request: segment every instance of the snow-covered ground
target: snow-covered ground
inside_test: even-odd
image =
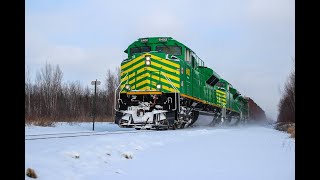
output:
[[[192,180],[196,179],[239,180],[295,180],[295,141],[287,134],[265,126],[248,125],[235,127],[199,127],[180,130],[156,131],[151,131],[127,134],[116,134],[93,136],[85,136],[73,138],[33,140],[25,140],[25,168],[32,168],[36,171],[39,180],[87,180],[150,179],[177,179]],[[92,131],[92,123],[82,123],[70,125],[66,123],[60,123],[53,127],[46,127],[26,126],[25,135],[61,132],[81,132]],[[125,130],[136,131],[133,129],[122,129],[111,123],[96,123],[94,128],[97,132]]]

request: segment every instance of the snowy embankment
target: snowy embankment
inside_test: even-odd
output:
[[[89,136],[72,138],[25,141],[25,168],[32,168],[36,171],[39,180],[72,179],[76,180],[129,179],[190,179],[249,180],[291,180],[295,179],[295,141],[287,134],[268,127],[250,125],[238,127],[205,127],[189,128],[181,130],[152,131],[130,134],[114,134],[99,136]],[[54,127],[40,127],[30,126],[25,128],[25,135],[32,134],[63,132],[75,132],[92,131],[92,123],[84,123],[72,125],[62,123]],[[115,124],[105,123],[96,123],[95,130],[100,131],[135,130],[133,129],[120,129]]]

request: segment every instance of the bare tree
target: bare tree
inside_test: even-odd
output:
[[[90,89],[88,85],[87,85],[84,90],[83,97],[84,95],[83,102],[84,103],[80,103],[84,106],[82,106],[82,110],[83,116],[89,116],[90,112],[90,109],[92,109],[91,98],[90,93]]]
[[[121,71],[120,67],[117,67],[116,70],[116,75],[115,73],[116,77],[116,86],[118,86],[120,84],[121,80]]]
[[[113,116],[113,109],[114,107],[113,100],[116,83],[116,76],[112,73],[110,69],[108,69],[106,76],[106,90],[107,106],[107,115],[114,117]]]
[[[30,119],[43,121],[44,120],[52,122],[51,120],[55,120],[70,121],[84,119],[89,119],[93,106],[93,93],[87,84],[84,89],[78,81],[62,83],[63,74],[58,65],[54,66],[50,64],[46,63],[44,67],[37,71],[34,83],[31,82],[29,70],[26,71],[25,88],[25,101],[26,119]],[[97,117],[101,120],[105,118],[109,118],[114,116],[114,92],[120,80],[119,73],[119,67],[114,74],[111,70],[107,70],[106,79],[106,85],[104,89],[99,89],[97,93],[96,106],[97,104],[96,113]]]
[[[57,112],[56,110],[57,98],[59,92],[61,88],[61,84],[63,75],[58,64],[55,68],[51,66],[53,65],[46,63],[45,67],[40,70],[41,71],[37,73],[37,81],[40,88],[40,96],[43,101],[44,111],[43,111],[46,116],[55,116]]]
[[[285,85],[284,93],[281,99],[280,98],[279,109],[279,114],[277,120],[278,122],[283,123],[295,123],[295,71],[293,70],[290,75],[286,84]]]
[[[25,107],[26,111],[25,112],[27,117],[30,117],[31,113],[31,97],[32,85],[30,77],[30,71],[28,67],[27,66],[25,73]]]

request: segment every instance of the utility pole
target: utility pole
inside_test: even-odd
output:
[[[97,85],[100,85],[101,82],[96,80],[91,82],[92,85],[94,85],[94,95],[93,110],[93,132],[94,130],[95,117],[96,113],[96,95]]]

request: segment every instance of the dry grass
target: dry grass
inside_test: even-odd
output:
[[[295,139],[295,126],[292,126],[288,128],[287,131],[290,135],[291,134],[290,138],[291,137]]]
[[[28,168],[26,174],[28,177],[33,178],[37,178],[37,176],[34,170],[30,168]]]
[[[61,118],[43,117],[25,117],[25,126],[33,125],[38,126],[50,127],[54,127],[56,122],[66,122],[71,124],[82,122],[92,122],[92,117],[81,116],[83,117],[65,118]],[[95,120],[95,122],[114,122],[114,118],[112,117],[96,117]]]
[[[122,156],[127,159],[133,159],[133,156],[131,154],[127,153],[123,153]]]
[[[32,119],[25,119],[25,125],[32,125],[39,126],[50,127],[54,127],[55,125],[55,121],[51,118],[36,118]]]
[[[295,123],[280,123],[276,125],[275,129],[277,129],[277,130],[286,132],[290,134],[290,137],[295,139]]]

